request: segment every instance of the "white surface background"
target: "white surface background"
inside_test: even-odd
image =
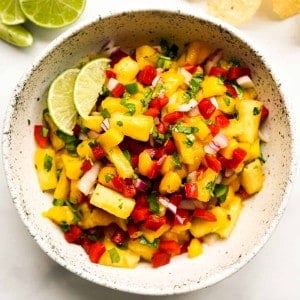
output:
[[[6,183],[2,165],[0,165],[0,228],[1,232],[0,245],[0,299],[6,300],[13,299],[60,299],[119,299],[123,300],[132,299],[141,299],[141,296],[114,291],[96,285],[78,277],[62,268],[43,253],[24,227],[12,203]],[[214,299],[265,300],[300,299],[300,237],[299,233],[300,223],[300,176],[298,172],[294,187],[285,213],[274,233],[266,245],[254,259],[241,270],[227,279],[213,286],[200,291],[178,296],[156,297],[160,299],[169,299],[188,300],[201,299],[210,300]],[[281,21],[271,11],[270,0],[265,1],[254,18],[239,29],[249,36],[272,61],[273,70],[279,75],[285,92],[288,97],[293,103],[295,110],[300,111],[299,87],[300,83],[300,15]],[[27,49],[18,49],[0,41],[0,119],[1,129],[6,109],[16,83],[48,43],[60,34],[63,30],[46,30],[30,25],[30,30],[34,33],[35,41],[33,46]],[[102,1],[92,0],[87,0],[87,6],[78,23],[101,11]],[[207,10],[203,0],[194,0],[189,3],[195,9]],[[125,5],[128,0],[109,0],[109,5]],[[300,122],[299,117],[295,126],[299,127]],[[152,297],[144,296],[144,300]]]

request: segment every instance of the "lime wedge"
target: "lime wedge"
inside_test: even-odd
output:
[[[56,125],[60,130],[69,135],[73,135],[73,129],[76,123],[77,117],[77,112],[73,100],[73,94],[74,86],[76,78],[79,73],[80,69],[68,69],[55,78],[51,85],[48,93],[48,97],[47,102],[50,115]]]
[[[1,0],[0,3],[0,18],[1,22],[7,25],[14,25],[24,23],[26,19],[25,16],[20,7],[19,0]]]
[[[85,4],[85,0],[19,0],[22,10],[26,17],[31,21],[37,25],[48,28],[60,28],[68,25],[72,23],[77,20],[83,11]]]
[[[7,42],[16,46],[22,47],[26,47],[31,46],[33,42],[33,38],[30,32],[20,25],[6,25],[0,22],[0,38]]]
[[[77,111],[81,117],[85,118],[89,115],[97,101],[98,98],[102,91],[102,88],[106,78],[105,70],[107,69],[109,63],[109,59],[105,58],[99,58],[89,62],[85,65],[83,67],[78,75],[75,83],[74,92],[74,101]]]

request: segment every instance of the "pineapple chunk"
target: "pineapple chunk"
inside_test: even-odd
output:
[[[175,192],[180,188],[181,184],[181,179],[179,175],[176,172],[172,171],[168,171],[163,177],[160,184],[159,189],[160,193],[163,194],[169,193],[170,194]]]
[[[104,133],[100,135],[97,139],[97,140],[106,152],[110,150],[116,146],[121,143],[124,137],[123,133],[121,133],[117,128],[111,127],[113,128],[110,128]]]
[[[91,130],[98,132],[98,133],[101,132],[101,123],[102,123],[104,119],[103,116],[99,115],[90,115],[92,116],[88,116],[84,119],[81,119],[81,125]]]
[[[204,98],[208,98],[214,96],[223,95],[225,94],[227,89],[223,82],[217,77],[213,76],[205,76],[205,79],[203,80],[202,87],[203,96]]]
[[[211,196],[212,190],[214,186],[215,181],[218,175],[218,173],[217,173],[210,168],[207,168],[203,174],[203,176],[202,177],[198,179],[197,184],[198,190],[198,194],[197,199],[204,202],[208,202]]]
[[[191,258],[201,255],[203,251],[203,247],[201,242],[197,239],[195,238],[193,238],[190,243],[188,247],[188,257]]]
[[[142,235],[151,243],[153,243],[156,238],[158,238],[168,231],[170,229],[170,225],[168,224],[163,224],[158,230],[154,231],[151,230],[146,228],[142,228]]]
[[[114,65],[114,71],[116,74],[118,82],[119,81],[124,84],[130,83],[131,82],[135,80],[135,78],[139,71],[139,67],[138,63],[129,56],[122,58],[119,62]]]
[[[68,206],[52,206],[49,210],[43,213],[43,216],[48,218],[58,225],[60,225],[64,223],[69,224],[69,225],[74,223],[74,215],[70,207]]]
[[[147,261],[151,261],[151,259],[153,255],[157,250],[155,247],[151,247],[146,244],[143,243],[142,244],[140,239],[130,239],[128,243],[128,249],[137,254],[142,258]]]
[[[70,190],[70,182],[66,175],[65,169],[63,168],[60,175],[56,188],[53,195],[54,199],[63,200],[64,200],[68,199]]]
[[[155,68],[158,59],[160,55],[154,48],[148,45],[145,45],[138,47],[135,52],[136,60],[138,64],[140,69],[142,69],[148,65],[154,66]]]
[[[72,180],[77,180],[81,177],[82,173],[81,167],[82,165],[82,159],[75,157],[72,156],[67,154],[63,154],[62,157],[63,164],[65,168],[67,177]]]
[[[121,194],[98,183],[91,197],[90,203],[95,206],[100,208],[113,215],[123,219],[127,219],[130,215],[133,210],[135,205],[135,199],[125,197]]]

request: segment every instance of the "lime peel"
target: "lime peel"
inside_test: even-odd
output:
[[[22,25],[6,25],[0,22],[0,38],[5,41],[13,45],[20,47],[27,47],[32,45],[33,41],[33,37],[30,32],[25,29]]]
[[[19,0],[1,0],[0,3],[0,19],[3,24],[10,25],[14,25],[21,24],[25,22],[26,18],[20,7]]]

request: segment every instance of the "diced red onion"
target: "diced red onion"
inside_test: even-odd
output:
[[[107,131],[110,127],[109,119],[107,118],[106,118],[102,121],[101,126],[101,128],[105,131]]]
[[[188,103],[182,104],[178,107],[178,111],[183,112],[187,112],[194,108],[198,106],[198,102],[194,99],[191,99]]]
[[[134,186],[139,190],[143,192],[146,192],[149,187],[147,183],[141,179],[140,178],[136,178],[138,179],[134,180]]]
[[[178,208],[183,209],[189,210],[193,210],[195,209],[195,205],[193,201],[194,200],[192,200],[185,199],[181,201],[178,207]]]
[[[226,170],[225,168],[224,176],[227,178],[233,175],[234,174],[234,170],[227,168]]]
[[[199,174],[198,173],[197,171],[194,171],[190,173],[187,175],[187,182],[196,182]]]
[[[157,165],[160,166],[161,166],[167,157],[166,153],[165,155],[161,156],[157,161]]]
[[[88,138],[87,134],[86,134],[82,132],[80,132],[78,138],[78,139],[82,141],[88,139]]]
[[[217,153],[219,150],[219,148],[211,141],[210,143],[204,146],[204,149],[205,153],[209,154],[213,154],[212,155]]]
[[[156,75],[151,84],[153,88],[154,87],[160,82],[160,76],[158,75]]]
[[[180,225],[184,224],[185,218],[184,218],[177,214],[175,214],[175,218],[179,224],[182,224]]]
[[[237,83],[243,88],[252,88],[254,87],[254,83],[253,82],[249,76],[245,75],[246,76],[242,76],[237,79],[236,80]]]
[[[194,204],[196,208],[207,209],[207,204],[208,203],[204,202],[197,200],[193,200]]]
[[[183,74],[183,76],[185,80],[184,80],[187,85],[189,85],[193,75],[184,68],[180,68],[179,71],[182,76]]]
[[[203,237],[204,243],[208,244],[206,245],[211,245],[218,241],[219,239],[219,238],[218,234],[214,233],[209,233],[211,234],[206,235]]]
[[[112,77],[110,78],[109,79],[107,85],[108,90],[111,91],[118,85],[119,81],[116,79]]]
[[[149,148],[145,150],[149,155],[152,159],[155,155],[156,153],[156,150],[153,148]]]
[[[93,165],[91,169],[90,169],[79,179],[78,184],[78,189],[85,195],[86,195],[90,194],[93,187],[96,182],[101,165],[100,162],[96,161]]]
[[[223,50],[221,49],[216,49],[207,59],[206,63],[204,67],[205,74],[209,74],[212,67],[217,65],[217,64],[222,57],[223,53]]]
[[[176,215],[177,209],[176,205],[175,205],[169,201],[170,200],[166,197],[161,197],[163,196],[159,197],[158,201],[165,207],[169,210],[175,215]]]
[[[219,173],[215,181],[216,184],[220,184],[222,181],[222,175]]]
[[[261,141],[266,143],[270,141],[270,138],[268,132],[262,128],[260,128],[258,134]]]
[[[187,113],[189,117],[193,117],[201,115],[200,114],[200,112],[198,106],[196,106],[189,111],[187,112],[189,113]]]
[[[223,148],[227,147],[228,145],[228,138],[222,133],[218,133],[218,134],[214,136],[212,140],[214,144],[218,147],[222,149]]]

